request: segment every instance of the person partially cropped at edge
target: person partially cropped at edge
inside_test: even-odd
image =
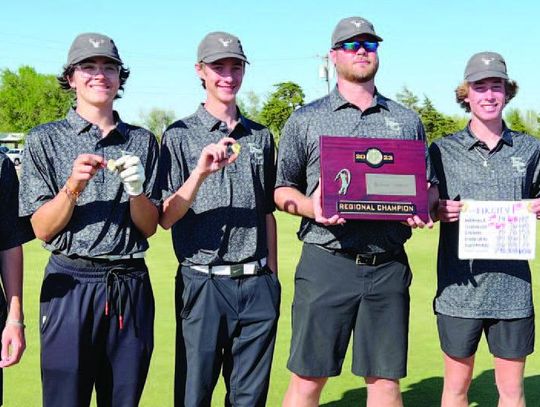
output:
[[[154,300],[144,256],[148,246],[147,238],[155,233],[158,221],[159,190],[153,186],[157,173],[158,145],[154,135],[145,129],[125,123],[113,109],[113,103],[123,89],[129,74],[112,39],[100,33],[85,33],[77,36],[72,43],[63,72],[57,79],[63,88],[75,93],[77,106],[69,111],[65,119],[37,126],[26,137],[20,195],[20,215],[31,215],[31,222],[36,235],[51,253],[41,290],[39,323],[41,342],[41,360],[43,407],[88,406],[95,386],[97,406],[137,406],[144,387],[153,347]]]
[[[491,201],[516,201],[535,198],[529,207],[538,217],[540,213],[540,140],[508,128],[502,118],[504,108],[517,92],[518,86],[508,75],[505,59],[496,52],[480,52],[472,56],[467,63],[463,81],[455,91],[457,101],[470,115],[470,120],[465,129],[435,141],[430,145],[430,153],[438,179],[440,198],[438,213],[441,223],[437,267],[438,285],[434,305],[445,368],[442,407],[460,407],[469,405],[467,394],[471,383],[477,346],[484,332],[494,360],[495,375],[500,407],[524,406],[523,378],[526,357],[533,352],[535,331],[530,268],[526,260],[459,260],[458,255],[458,222],[464,199]]]
[[[0,153],[0,202],[2,206],[0,213],[0,273],[1,277],[0,306],[0,326],[2,330],[1,343],[0,378],[0,405],[2,405],[3,397],[3,369],[18,364],[26,348],[23,303],[23,251],[22,244],[32,240],[34,236],[28,217],[22,218],[18,216],[18,198],[19,184],[16,170],[12,162],[4,153]]]

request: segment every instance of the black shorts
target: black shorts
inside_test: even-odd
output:
[[[496,357],[510,359],[526,357],[534,351],[535,326],[534,321],[534,315],[529,317],[517,319],[484,319],[462,318],[437,314],[437,322],[440,342],[442,351],[451,357],[466,358],[475,354],[483,332],[485,332],[490,352]]]
[[[292,314],[292,328],[291,350],[287,368],[299,375],[313,377],[339,376],[352,331],[354,334],[352,371],[355,375],[396,379],[406,377],[409,311],[409,288],[412,276],[406,255],[403,251],[391,261],[375,266],[357,265],[354,260],[335,255],[315,245],[305,243],[295,277],[295,290]]]

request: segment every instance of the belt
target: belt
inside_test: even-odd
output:
[[[138,252],[133,254],[125,255],[107,255],[93,256],[88,259],[101,259],[113,261],[118,260],[137,259],[141,259],[145,257],[145,252]]]
[[[235,277],[246,275],[257,275],[261,269],[265,267],[267,263],[267,258],[263,258],[256,261],[245,263],[230,265],[224,265],[208,266],[198,265],[188,266],[192,269],[201,272],[214,275],[221,275]]]
[[[317,247],[335,256],[346,258],[352,260],[354,260],[357,265],[364,265],[375,266],[395,260],[398,256],[404,252],[402,248],[395,251],[389,252],[384,252],[373,254],[366,254],[356,253],[344,250],[329,249],[318,245],[314,245]]]

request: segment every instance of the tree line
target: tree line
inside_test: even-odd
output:
[[[40,74],[33,67],[21,66],[16,72],[4,68],[0,73],[0,131],[26,133],[32,128],[39,124],[63,118],[74,103],[73,93],[63,91],[58,85],[54,75]],[[293,82],[284,82],[273,85],[273,91],[263,98],[250,90],[238,100],[239,108],[245,116],[268,127],[278,144],[283,126],[294,110],[305,104],[305,95],[300,85]],[[397,101],[418,113],[425,127],[428,142],[463,129],[469,120],[467,115],[447,115],[437,110],[430,98],[424,94],[422,100],[405,86],[395,95]],[[522,111],[516,108],[507,108],[505,115],[505,121],[508,127],[520,132],[527,133],[540,138],[540,114],[533,110]],[[147,128],[160,138],[164,131],[176,118],[174,111],[154,107],[147,111],[141,111],[139,124]]]

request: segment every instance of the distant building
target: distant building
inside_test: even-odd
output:
[[[25,135],[24,133],[0,133],[0,145],[4,145],[10,148],[19,148],[19,144],[23,144]]]

